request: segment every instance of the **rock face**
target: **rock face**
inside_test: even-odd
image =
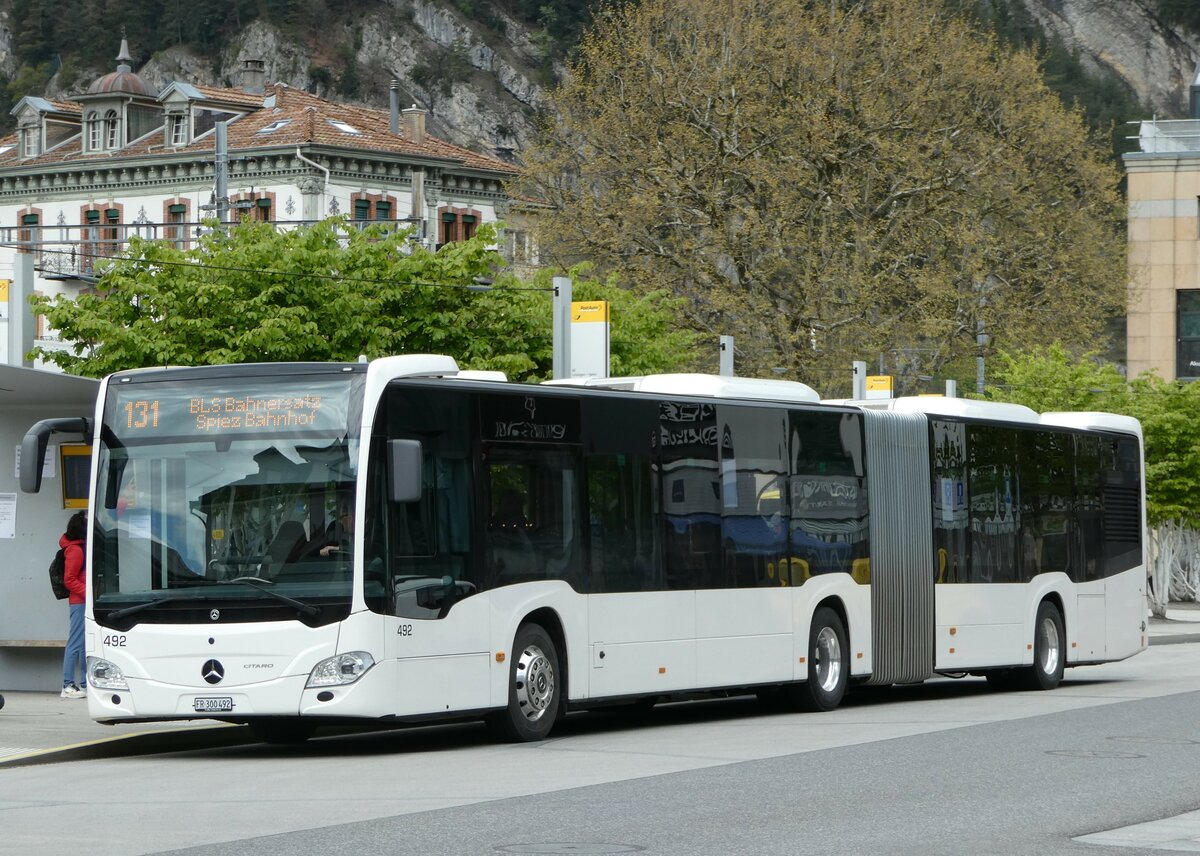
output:
[[[520,152],[531,137],[539,109],[546,105],[546,93],[537,44],[523,24],[505,15],[498,4],[491,6],[501,25],[492,29],[462,17],[451,0],[388,0],[385,6],[373,6],[357,20],[354,53],[359,80],[358,97],[371,107],[388,107],[390,80],[399,80],[401,108],[417,102],[429,110],[429,132],[456,143],[502,156]],[[1156,15],[1151,0],[1007,0],[1024,6],[1046,31],[1060,37],[1089,67],[1112,69],[1159,117],[1176,118],[1188,115],[1188,94],[1200,57],[1200,37],[1168,28]],[[237,86],[242,58],[263,58],[268,79],[344,101],[330,75],[345,70],[345,58],[314,55],[314,46],[287,39],[277,28],[258,20],[245,28],[219,57],[200,56],[178,47],[158,53],[137,72],[157,88],[178,79],[212,85]],[[12,77],[17,70],[12,51],[12,0],[0,0],[0,73]],[[466,59],[470,73],[458,73],[449,87],[427,83],[445,76],[415,73],[435,65],[449,50]],[[78,87],[65,92],[52,80],[47,97],[70,97]]]
[[[1189,89],[1196,72],[1200,52],[1196,35],[1170,29],[1158,17],[1148,0],[1015,0],[1022,3],[1047,32],[1055,34],[1071,49],[1077,51],[1085,65],[1110,69],[1129,85],[1140,101],[1162,118],[1187,117]]]

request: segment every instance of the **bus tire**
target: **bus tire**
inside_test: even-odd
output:
[[[843,621],[836,611],[827,607],[819,607],[814,614],[810,628],[807,656],[808,675],[806,681],[788,688],[789,701],[798,709],[809,711],[832,711],[840,705],[848,687],[850,661],[846,630]]]
[[[509,670],[507,707],[488,716],[487,723],[496,735],[505,740],[516,742],[529,742],[545,739],[555,724],[561,703],[561,682],[557,650],[550,636],[540,625],[530,623],[521,625],[515,636]]]
[[[1065,664],[1065,641],[1064,622],[1058,607],[1048,599],[1039,604],[1034,627],[1034,661],[1032,666],[1023,669],[1017,674],[1020,688],[1031,690],[1048,690],[1056,688],[1062,680]]]
[[[252,720],[248,723],[250,729],[255,736],[263,742],[275,745],[297,745],[305,742],[314,734],[316,726],[312,721],[296,717],[271,717]]]

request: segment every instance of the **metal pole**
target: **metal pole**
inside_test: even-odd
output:
[[[215,191],[218,220],[222,223],[227,222],[229,205],[228,194],[228,162],[227,121],[216,121],[215,126],[215,173],[216,187]]]
[[[977,322],[977,343],[979,350],[976,362],[976,392],[980,395],[984,395],[985,381],[985,366],[984,349],[988,343],[989,338],[984,332],[984,322],[981,320]]]
[[[719,374],[722,376],[734,376],[735,372],[734,367],[734,336],[723,335],[719,337]]]
[[[853,388],[852,397],[855,400],[862,400],[866,398],[866,379],[867,365],[866,361],[852,361]]]
[[[32,251],[14,254],[13,267],[13,280],[10,286],[8,330],[8,365],[31,367],[33,362],[26,357],[33,348],[35,343],[36,320],[29,299],[34,292],[35,281],[34,256]]]
[[[957,384],[955,379],[948,379],[945,383],[945,396],[951,398],[957,397]]]
[[[553,320],[553,365],[552,369],[553,379],[567,379],[571,378],[570,331],[570,317],[572,297],[572,280],[568,277],[553,277],[554,295]]]

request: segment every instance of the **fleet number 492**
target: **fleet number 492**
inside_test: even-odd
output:
[[[103,637],[103,645],[110,647],[125,647],[127,644],[127,635],[122,635],[110,634]]]
[[[413,631],[413,625],[409,624],[398,624],[397,634],[403,636],[411,636]]]

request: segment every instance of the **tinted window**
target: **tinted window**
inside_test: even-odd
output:
[[[1016,433],[1013,429],[984,425],[969,425],[967,429],[967,490],[971,531],[971,562],[968,582],[1013,582],[1019,580],[1016,493]]]
[[[590,572],[590,592],[612,592],[662,590],[666,587],[659,559],[657,512],[656,469],[652,464],[658,412],[655,403],[588,398],[582,402],[587,489]]]
[[[1104,439],[1097,436],[1080,434],[1075,437],[1075,469],[1076,473],[1075,516],[1077,531],[1075,540],[1076,550],[1075,572],[1077,581],[1097,580],[1103,577],[1103,526],[1102,467]]]
[[[458,599],[483,586],[481,570],[473,556],[471,535],[472,501],[470,457],[471,453],[472,397],[455,391],[395,386],[386,392],[376,420],[368,485],[368,507],[365,517],[367,546],[365,592],[369,607],[375,611],[417,618],[434,618],[444,614]],[[388,502],[385,445],[387,439],[417,439],[424,449],[422,501],[411,503]]]
[[[724,561],[724,578],[719,584],[730,587],[753,587],[781,584],[779,571],[787,557],[787,467],[788,415],[786,410],[719,405],[717,409],[720,438],[720,483],[721,531]]]
[[[1140,459],[1137,439],[1131,437],[1109,438],[1102,444],[1102,497],[1104,528],[1104,566],[1106,575],[1116,574],[1136,566],[1141,562]]]
[[[666,585],[670,590],[719,587],[723,582],[721,500],[718,446],[719,440],[715,405],[707,403],[662,402],[659,407],[660,478],[663,512],[663,539]]]
[[[1075,500],[1074,445],[1072,434],[1064,432],[1018,430],[1017,435],[1019,446],[1019,473],[1018,492],[1022,579],[1029,580],[1042,572],[1062,572],[1074,577],[1073,544],[1076,534],[1074,515]]]
[[[483,452],[487,521],[484,539],[484,553],[488,571],[486,578],[490,585],[504,585],[537,580],[563,579],[580,591],[586,591],[584,580],[577,452],[568,448],[549,448],[536,445],[487,444]]]
[[[933,483],[932,487],[933,505],[934,544],[937,557],[937,583],[966,582],[970,574],[970,525],[967,495],[967,426],[961,422],[934,420],[931,424]]]
[[[791,575],[793,584],[815,574],[835,572],[853,573],[859,582],[869,581],[869,552],[867,498],[861,417],[855,414],[825,413],[793,411],[790,418],[792,464],[789,489],[791,521],[790,527]]]

